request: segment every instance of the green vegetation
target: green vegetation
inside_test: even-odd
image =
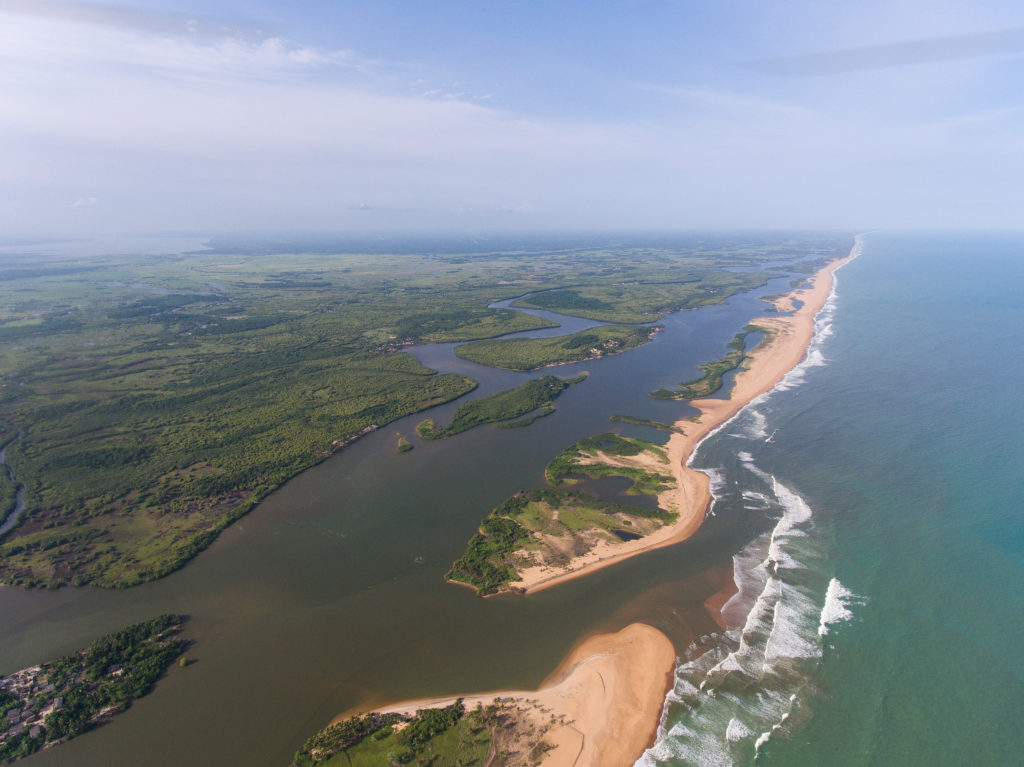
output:
[[[415,715],[371,713],[351,718],[327,728],[308,740],[296,754],[291,767],[396,767],[400,765],[421,765],[433,767],[484,767],[489,764],[500,764],[506,767],[525,767],[539,762],[539,757],[552,747],[543,738],[552,725],[565,723],[561,719],[549,718],[541,725],[539,716],[533,721],[523,715],[528,710],[514,706],[511,699],[496,698],[492,703],[467,710],[461,699],[444,708],[418,710]]]
[[[466,402],[455,411],[451,424],[447,428],[438,429],[432,419],[426,419],[417,426],[417,432],[423,439],[440,439],[449,437],[480,425],[517,418],[545,406],[550,407],[550,403],[569,386],[580,381],[583,377],[567,380],[548,375],[537,379],[533,379],[511,389],[505,390],[479,399]],[[550,413],[538,413],[536,417],[512,424],[510,426],[527,426],[539,417]]]
[[[537,308],[602,321],[620,323],[646,323],[660,318],[672,312],[720,303],[733,294],[763,285],[770,275],[755,273],[742,273],[719,270],[696,270],[688,273],[674,274],[667,282],[643,282],[612,285],[589,285],[534,294],[514,302],[511,306]]]
[[[0,540],[0,583],[27,585],[91,584],[116,588],[155,579],[181,566],[275,488],[372,429],[466,394],[476,384],[465,376],[435,373],[401,351],[413,343],[465,342],[553,324],[511,309],[489,309],[489,304],[518,294],[555,305],[568,294],[602,305],[588,310],[613,321],[647,322],[667,310],[713,302],[762,282],[766,275],[722,271],[733,266],[756,267],[771,259],[797,258],[811,247],[827,253],[840,247],[837,240],[793,243],[763,242],[741,236],[708,242],[696,236],[651,247],[591,247],[563,240],[546,249],[510,242],[510,252],[458,252],[431,244],[432,253],[341,252],[331,243],[289,249],[279,244],[221,243],[218,250],[162,257],[8,254],[0,274],[0,436],[16,481],[0,476],[0,509],[12,506],[14,484],[24,485],[25,510],[20,523]]]
[[[519,420],[495,424],[495,428],[500,429],[504,429],[523,428],[531,425],[540,418],[553,414],[557,409],[551,404],[546,405],[536,412],[526,417]]]
[[[452,566],[446,575],[447,580],[472,585],[481,596],[497,593],[519,578],[519,570],[537,564],[563,568],[573,557],[585,554],[599,539],[614,543],[641,538],[675,519],[677,515],[663,510],[603,501],[589,494],[543,488],[518,493],[505,501],[484,520],[479,531],[468,542],[466,552]]]
[[[517,580],[522,569],[539,564],[563,568],[574,557],[584,554],[602,540],[614,543],[640,538],[673,521],[677,515],[665,510],[603,501],[586,493],[541,488],[517,493],[492,511],[468,543],[466,551],[452,566],[446,575],[448,580],[472,585],[482,596],[501,591]],[[546,468],[547,481],[555,487],[574,484],[583,475],[595,478],[618,476],[633,480],[628,493],[656,496],[674,481],[672,476],[651,470],[649,463],[668,464],[663,448],[648,442],[609,433],[579,441],[558,455]]]
[[[671,476],[636,466],[621,465],[624,462],[609,463],[609,458],[624,458],[635,457],[645,453],[653,456],[656,461],[667,466],[668,460],[663,448],[652,443],[611,433],[605,433],[595,437],[583,439],[563,451],[548,464],[545,471],[546,480],[553,486],[558,487],[574,484],[580,474],[596,479],[609,476],[619,476],[631,479],[633,483],[627,492],[631,494],[657,495],[673,480]]]
[[[126,709],[133,700],[148,693],[164,671],[183,651],[188,643],[179,637],[183,618],[175,615],[164,615],[99,638],[86,650],[0,678],[0,762],[11,761],[81,734],[103,723],[112,716]]]
[[[661,422],[643,418],[626,415],[615,414],[608,419],[613,422],[621,422],[652,427],[661,431],[681,434],[685,432],[677,426]]]
[[[644,344],[661,328],[609,325],[596,327],[565,336],[546,338],[533,338],[478,341],[455,347],[455,355],[474,362],[511,370],[530,371],[546,366],[588,360],[620,353]]]
[[[826,256],[822,256],[818,258],[804,260],[788,264],[783,267],[775,267],[771,270],[790,272],[799,272],[811,275],[816,273],[837,256],[836,254]]]
[[[481,524],[479,531],[468,541],[466,553],[452,565],[445,577],[449,580],[466,583],[475,587],[480,595],[490,594],[517,578],[515,554],[530,537],[530,531],[513,518],[524,504],[518,504],[523,495],[517,495],[497,507]]]
[[[722,387],[724,375],[740,367],[748,358],[746,351],[746,338],[751,332],[770,333],[766,328],[748,324],[743,331],[737,334],[727,346],[731,349],[723,358],[697,366],[704,374],[699,378],[681,383],[679,390],[658,389],[649,396],[661,399],[683,399],[687,400],[707,397],[716,392]]]
[[[399,434],[396,446],[396,450],[400,453],[408,452],[414,449],[414,447],[404,435]]]

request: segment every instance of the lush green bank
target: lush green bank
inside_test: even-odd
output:
[[[518,579],[521,570],[540,564],[551,567],[566,567],[573,558],[584,555],[600,542],[617,543],[640,538],[673,521],[677,515],[665,510],[604,501],[586,493],[543,488],[517,493],[492,510],[468,544],[465,552],[445,575],[448,580],[473,586],[481,596],[502,591]],[[631,481],[628,494],[656,496],[671,484],[672,476],[650,468],[668,463],[663,449],[651,443],[610,433],[580,441],[565,450],[549,463],[545,472],[548,482],[556,487],[574,484],[584,475],[592,478],[623,477]]]
[[[726,346],[731,350],[721,359],[697,365],[704,375],[699,378],[680,383],[678,390],[659,389],[651,393],[652,397],[663,399],[680,399],[687,400],[707,397],[721,389],[726,374],[742,366],[748,358],[746,351],[746,339],[749,334],[755,332],[767,334],[771,332],[765,328],[754,325],[747,325],[743,331],[737,334]]]
[[[542,722],[531,722],[512,704],[500,698],[486,706],[481,704],[467,710],[461,699],[444,708],[418,710],[414,715],[371,713],[353,717],[327,728],[308,740],[293,759],[292,767],[311,767],[318,764],[327,767],[389,767],[393,765],[418,765],[434,767],[484,767],[491,764],[519,767],[538,764],[543,754],[553,747],[543,739],[547,731],[556,720],[553,716]]]
[[[565,336],[546,338],[525,338],[479,341],[457,346],[454,351],[457,356],[478,363],[511,370],[530,371],[547,366],[589,360],[620,353],[637,347],[649,341],[660,328],[612,325],[596,327]]]
[[[539,413],[522,420],[504,424],[505,428],[527,426],[538,418],[553,412],[551,402],[570,386],[585,380],[585,375],[570,380],[548,375],[528,381],[514,388],[502,391],[477,400],[470,400],[457,409],[449,426],[439,429],[432,419],[426,419],[417,426],[417,433],[424,439],[441,439],[449,437],[480,425],[509,421],[542,409]]]
[[[100,638],[83,651],[0,677],[0,762],[12,761],[72,738],[94,728],[128,707],[133,700],[146,694],[171,662],[183,652],[188,643],[179,636],[183,624],[180,616],[164,615]]]

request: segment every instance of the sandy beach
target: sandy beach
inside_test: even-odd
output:
[[[520,571],[520,579],[509,585],[513,588],[527,594],[542,590],[649,551],[678,543],[691,537],[701,526],[711,503],[710,482],[707,475],[688,466],[687,462],[698,445],[709,433],[732,417],[756,397],[770,390],[803,359],[814,333],[814,318],[830,296],[833,271],[856,256],[860,243],[859,236],[848,255],[834,260],[813,275],[806,286],[781,296],[774,304],[779,312],[791,311],[799,302],[799,308],[788,316],[765,316],[754,318],[751,322],[770,331],[769,335],[749,353],[744,368],[737,373],[729,399],[697,399],[689,403],[700,412],[696,417],[678,421],[675,425],[684,433],[673,433],[666,446],[671,469],[676,481],[675,486],[659,495],[659,507],[680,513],[677,521],[641,539],[622,543],[601,542],[583,556],[576,557],[563,567],[534,566]]]
[[[581,641],[536,691],[501,691],[461,696],[467,709],[496,702],[515,708],[520,729],[532,731],[535,740],[542,739],[553,747],[543,756],[544,767],[613,767],[631,765],[654,740],[665,696],[671,684],[676,660],[675,650],[665,635],[646,624],[634,623],[615,633],[593,635]],[[371,710],[413,714],[419,709],[444,707],[454,702],[455,697],[410,701]],[[524,736],[516,745],[527,753],[534,744]],[[366,711],[357,710],[342,714],[335,722]]]

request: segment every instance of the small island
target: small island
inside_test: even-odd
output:
[[[682,382],[679,390],[658,389],[649,396],[661,399],[689,400],[708,397],[720,390],[723,385],[723,377],[728,373],[741,367],[750,357],[746,350],[746,337],[752,333],[761,333],[767,336],[771,331],[765,327],[749,324],[726,345],[731,350],[721,359],[698,365],[703,374],[700,378]]]
[[[683,433],[682,429],[675,425],[649,419],[627,415],[620,414],[616,414],[609,417],[610,422],[620,422],[651,427],[660,431],[671,433]]]
[[[184,651],[188,642],[179,636],[183,621],[180,615],[164,615],[99,638],[85,650],[0,677],[0,762],[10,762],[77,736],[100,725],[127,708],[133,700],[147,694],[166,668]]]
[[[554,412],[551,402],[570,386],[582,382],[587,377],[586,373],[571,379],[563,379],[549,375],[527,381],[519,386],[478,399],[466,402],[455,411],[452,421],[447,427],[439,428],[432,419],[425,419],[416,428],[418,435],[422,438],[430,440],[447,438],[480,425],[494,423],[503,428],[527,426],[538,418]],[[501,424],[523,416],[528,418]]]
[[[595,327],[567,335],[545,338],[523,338],[476,341],[455,347],[454,353],[463,359],[495,367],[519,371],[531,371],[544,367],[586,361],[617,354],[645,344],[661,330],[662,326],[606,325]]]
[[[533,568],[560,569],[592,553],[630,541],[639,540],[675,521],[679,514],[662,508],[603,501],[587,493],[541,488],[517,493],[493,510],[468,543],[466,553],[453,564],[446,577],[449,581],[471,586],[482,596],[515,590],[522,571]],[[545,472],[549,484],[556,488],[574,484],[583,476],[596,479],[613,476],[630,478],[629,494],[658,497],[674,485],[665,450],[655,444],[610,433],[576,442],[552,460]]]

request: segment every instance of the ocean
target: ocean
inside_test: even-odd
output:
[[[729,629],[698,638],[681,659],[656,743],[637,765],[760,765],[799,766],[1020,765],[1024,759],[1024,540],[1023,409],[1019,402],[1024,376],[1024,235],[972,233],[873,233],[864,238],[862,255],[838,271],[833,295],[817,319],[816,336],[805,360],[772,392],[758,399],[700,447],[691,463],[713,475],[715,524],[759,524],[752,540],[733,557],[738,594],[722,609]]]

